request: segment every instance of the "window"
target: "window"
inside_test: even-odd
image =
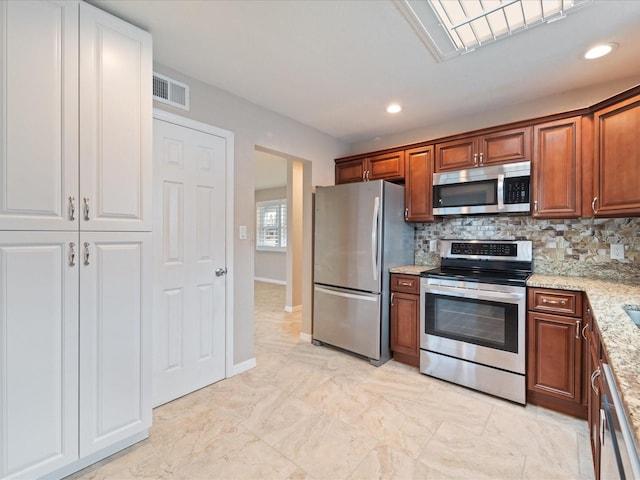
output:
[[[286,251],[287,221],[287,206],[286,199],[280,199],[276,200],[256,202],[256,249],[261,250]]]

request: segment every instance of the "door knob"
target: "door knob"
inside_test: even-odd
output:
[[[217,268],[215,271],[215,275],[219,277],[222,276],[226,275],[227,271],[227,269],[225,268]]]

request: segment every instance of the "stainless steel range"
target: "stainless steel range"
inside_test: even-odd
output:
[[[526,281],[532,271],[532,242],[528,241],[445,240],[440,242],[441,267],[423,273],[421,280],[421,307],[420,372],[498,396],[522,404],[526,404],[525,357]]]

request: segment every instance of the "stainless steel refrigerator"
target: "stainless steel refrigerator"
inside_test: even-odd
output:
[[[389,320],[389,267],[413,264],[414,252],[414,227],[404,221],[404,187],[380,180],[316,188],[314,236],[314,303],[312,335],[314,344],[318,345],[326,343],[368,358],[373,365],[380,365],[390,359]]]

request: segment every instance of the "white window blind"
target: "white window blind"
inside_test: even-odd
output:
[[[279,200],[265,201],[256,203],[256,248],[260,250],[286,250],[287,222],[287,208],[286,199],[277,199]]]

